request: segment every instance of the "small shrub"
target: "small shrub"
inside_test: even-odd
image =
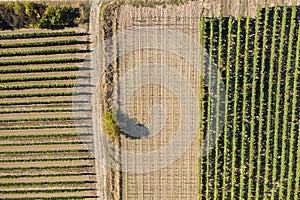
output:
[[[103,128],[102,126],[105,135],[111,140],[115,140],[115,139],[119,138],[120,132],[120,131],[119,127],[115,118],[115,114],[111,111],[109,111],[104,115],[103,120]]]
[[[73,8],[64,6],[48,6],[45,11],[41,19],[37,25],[38,27],[42,28],[55,29],[73,26],[75,26],[74,19],[75,21],[75,18],[79,17],[79,13],[78,9]]]

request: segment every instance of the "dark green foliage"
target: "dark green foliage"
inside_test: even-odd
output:
[[[40,28],[57,29],[65,27],[70,27],[75,26],[75,21],[74,23],[75,18],[79,17],[79,13],[78,9],[70,8],[72,7],[60,6],[48,6],[43,14],[42,18],[41,19],[37,25]]]
[[[66,6],[56,5],[51,5],[43,3],[23,2],[25,3],[17,2],[12,3],[0,3],[0,30],[4,30],[18,28],[25,28],[32,27],[54,29],[61,29],[65,27],[71,27],[76,26],[79,24],[87,23],[89,18],[89,8],[88,4],[80,4],[79,7]]]
[[[19,3],[15,2],[13,3],[1,3],[0,6],[0,30],[2,29],[3,30],[17,28],[21,28],[28,27],[32,26],[37,23],[42,13],[44,12],[45,6],[44,4],[39,4],[27,2],[25,3]]]

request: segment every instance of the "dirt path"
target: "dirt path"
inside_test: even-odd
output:
[[[94,155],[96,159],[95,162],[96,178],[97,182],[96,186],[98,199],[107,199],[107,185],[108,181],[107,176],[107,168],[102,164],[104,163],[99,162],[98,158],[102,158],[104,156],[105,152],[102,146],[99,145],[101,140],[100,134],[98,128],[96,124],[101,123],[101,117],[100,115],[96,117],[98,118],[93,117],[93,131],[94,139],[93,137],[94,144],[93,149],[94,147]],[[90,0],[91,4],[90,17],[90,23],[89,27],[90,39],[92,42],[91,46],[91,50],[95,50],[97,48],[100,41],[100,20],[99,22],[100,11],[102,6],[103,0]],[[101,98],[99,93],[98,88],[91,88],[93,95],[91,95],[91,102],[93,113],[97,113],[100,114],[100,107],[101,108],[99,103]],[[99,65],[96,61],[98,55],[92,53],[91,58],[92,62],[90,67],[100,72],[101,72],[103,66]],[[92,76],[91,82],[94,83],[96,82],[96,77]]]

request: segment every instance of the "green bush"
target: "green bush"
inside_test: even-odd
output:
[[[70,7],[62,6],[48,6],[43,14],[43,15],[41,19],[37,25],[40,28],[56,29],[66,27],[75,26],[75,25],[74,21],[76,17],[79,17],[78,9],[75,9]]]
[[[120,134],[120,130],[115,118],[115,114],[111,111],[110,111],[106,113],[105,114],[103,118],[103,122],[102,126],[104,133],[110,140],[114,140],[118,138]]]
[[[79,24],[83,24],[88,22],[89,18],[89,4],[85,3],[75,7],[71,6],[67,6],[51,5],[43,3],[23,2],[25,3],[17,2],[11,3],[5,2],[7,3],[0,3],[0,29],[4,30],[8,29],[33,27],[55,29],[60,29],[60,28],[77,26]]]

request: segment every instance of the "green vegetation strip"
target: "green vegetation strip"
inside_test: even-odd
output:
[[[66,192],[71,193],[78,192],[89,191],[93,191],[96,189],[55,189],[51,190],[24,190],[8,191],[0,191],[0,194],[24,194],[41,193],[54,193],[63,192],[68,193]]]
[[[0,66],[17,65],[21,65],[38,64],[43,64],[60,63],[68,63],[79,62],[83,62],[84,60],[85,59],[73,58],[63,58],[61,59],[57,59],[39,60],[30,60],[12,61],[6,61],[0,62]]]
[[[12,143],[4,144],[0,144],[0,146],[34,146],[49,145],[66,145],[79,144],[83,144],[81,143],[83,142],[79,141],[74,142],[76,141],[72,142],[50,142],[34,143]]]
[[[58,54],[75,53],[79,52],[79,49],[77,48],[72,48],[70,49],[62,49],[54,50],[56,49],[44,50],[40,50],[28,51],[10,52],[0,52],[0,57],[4,57],[19,56],[36,55],[41,55]]]
[[[226,198],[226,194],[228,194],[228,191],[226,190],[227,170],[227,147],[228,127],[228,118],[229,102],[228,98],[226,98],[225,103],[225,110],[224,129],[224,138],[223,165],[223,169],[222,192],[222,200],[228,199]],[[226,67],[226,86],[225,84],[226,90],[226,97],[229,97],[230,70],[231,48],[231,39],[233,19],[234,18],[230,17],[228,23],[228,35],[227,39],[228,43],[227,48]],[[210,183],[205,183],[208,184]]]
[[[215,153],[214,168],[214,199],[216,200],[218,197],[218,173],[219,159],[218,152],[219,154],[218,141],[214,149]],[[216,116],[216,125],[215,123],[216,129],[216,133],[219,133],[220,129],[219,123],[220,119],[220,96],[220,83],[221,81],[220,72],[218,69],[216,74],[217,78],[217,91]],[[221,61],[221,54],[223,50],[222,47],[222,36],[223,20],[223,16],[221,15],[219,20],[218,35],[218,66],[220,67],[222,66]]]
[[[258,138],[258,151],[257,155],[256,178],[255,194],[257,199],[257,195],[259,195],[259,190],[261,174],[261,165],[262,161],[261,160],[262,148],[259,148],[262,146],[263,136],[263,118],[265,113],[263,112],[265,106],[264,102],[265,96],[265,89],[264,85],[265,83],[266,65],[265,61],[267,60],[266,55],[267,48],[268,32],[269,11],[269,9],[268,4],[265,9],[264,18],[263,32],[262,47],[262,54],[261,63],[260,78],[261,76],[260,82],[259,89],[260,87],[259,94],[259,115],[258,134],[257,132]]]
[[[11,155],[15,155],[32,154],[49,154],[66,153],[77,153],[88,152],[88,150],[48,150],[46,151],[21,151],[5,152],[0,152],[0,154]]]
[[[21,68],[5,69],[0,69],[0,73],[2,74],[11,73],[24,73],[41,72],[47,72],[64,71],[75,71],[79,70],[79,67],[77,66],[68,66],[66,67],[61,67],[45,68],[27,68],[23,69]]]
[[[79,158],[75,157],[77,158],[59,158],[49,159],[51,158],[43,159],[30,159],[14,160],[0,160],[0,163],[6,163],[23,162],[44,162],[61,161],[68,161],[85,160],[94,160],[94,158],[90,158],[86,157]]]
[[[208,86],[208,90],[207,111],[208,109],[207,116],[207,138],[210,138],[211,130],[211,106],[211,98],[212,90],[211,92],[212,84],[212,62],[213,52],[212,54],[213,49],[213,45],[214,27],[214,20],[212,17],[210,20],[209,47],[209,53],[210,57],[209,61],[208,78],[209,76]],[[209,158],[210,160],[210,153],[209,149],[211,144],[209,139],[207,140],[206,149],[207,154],[206,157],[206,182],[208,183],[209,181],[209,172],[211,171],[209,167],[210,167]],[[206,184],[205,198],[208,199],[209,199],[210,189],[208,184]]]
[[[68,39],[70,40],[59,40],[55,41],[39,42],[20,43],[6,44],[0,44],[0,48],[13,48],[30,47],[46,46],[65,45],[70,45],[79,44],[83,42],[77,40],[71,39],[72,40]]]
[[[299,87],[298,80],[299,73],[300,45],[300,25],[298,28],[298,34],[296,52],[295,64],[294,66],[295,68],[293,78],[294,76],[293,87],[293,91],[292,108],[290,134],[290,143],[289,152],[288,173],[288,180],[287,195],[287,199],[291,199],[293,181],[293,177],[295,177],[295,175],[293,169],[293,165],[295,162],[295,160],[293,156],[295,155],[294,151],[297,147],[295,146],[294,146],[297,134],[295,135],[296,130],[297,102],[298,102],[297,97],[298,99],[297,92],[299,92],[298,87]],[[296,190],[296,194],[299,193],[300,191],[299,184],[299,180],[296,179],[296,184],[298,184],[299,185],[295,187],[298,188],[298,192]],[[298,159],[299,159],[300,147],[299,142],[298,144],[298,152],[296,155],[298,155]],[[300,133],[299,131],[298,138],[300,142]],[[300,177],[299,176],[296,172],[296,176]],[[298,125],[300,124],[299,122]],[[293,195],[296,196],[298,195]]]
[[[274,154],[273,158],[272,179],[272,186],[273,186],[271,194],[271,200],[275,200],[275,192],[278,190],[275,188],[277,176],[277,170],[278,152],[279,140],[282,140],[279,137],[280,111],[281,113],[282,108],[280,108],[281,87],[282,68],[283,66],[284,51],[285,35],[287,16],[287,6],[284,6],[283,11],[283,13],[280,36],[279,53],[278,67],[277,80],[276,92],[275,115],[275,125],[274,132],[275,130],[274,139],[275,140],[274,145],[273,154]]]
[[[0,83],[3,82],[12,82],[29,81],[38,81],[55,80],[64,80],[75,79],[78,77],[74,75],[70,75],[72,76],[56,76],[40,77],[28,77],[12,78],[0,78]]]
[[[254,78],[258,76],[257,70],[258,50],[259,42],[258,44],[259,38],[260,19],[261,15],[259,7],[257,10],[256,17],[255,27],[254,52],[253,64],[252,79],[251,101],[251,108],[250,133],[250,153],[249,166],[248,177],[249,175],[247,186],[248,184],[247,199],[250,200],[252,199],[252,185],[254,177],[253,178],[254,170],[254,164],[253,162],[254,158],[254,154],[253,149],[254,149],[255,119],[255,103],[256,95],[257,80],[258,79]]]
[[[79,110],[74,109],[70,108],[72,109],[53,109],[47,110],[49,109],[45,110],[12,110],[0,111],[0,114],[4,114],[17,113],[41,113],[58,112],[74,112],[72,113],[77,112],[89,112],[92,110],[90,109],[77,109]]]
[[[66,100],[63,100],[59,101],[35,101],[29,102],[31,101],[23,102],[8,102],[0,103],[0,106],[4,106],[19,105],[36,105],[34,104],[40,105],[47,104],[45,105],[54,104],[64,104],[79,103],[83,104],[84,103],[88,103],[88,101],[78,101]]]
[[[78,169],[89,168],[93,168],[93,166],[91,165],[76,165],[74,166],[55,166],[39,167],[14,167],[4,168],[0,168],[1,173],[2,172],[6,171],[7,173],[7,171],[22,170],[26,171],[31,170],[55,170],[72,169]]]
[[[81,136],[77,133],[74,133],[70,134],[59,134],[43,135],[17,135],[1,136],[0,135],[0,139],[6,139],[21,138],[49,138],[64,137],[72,137]]]
[[[42,97],[59,96],[70,96],[78,94],[79,93],[73,92],[61,92],[57,93],[45,93],[29,94],[10,94],[0,95],[0,98],[18,98],[35,97]]]
[[[295,191],[294,200],[298,200],[299,199],[299,195],[296,194],[299,194],[300,190],[300,155],[299,157],[300,153],[300,124],[299,126],[300,122],[300,118],[298,121],[298,139],[297,144],[298,148],[297,148],[296,169],[295,187]],[[298,52],[299,54],[299,51]]]
[[[0,123],[7,122],[20,122],[37,121],[56,121],[73,120],[80,120],[91,119],[89,118],[82,118],[68,117],[65,117],[61,118],[32,118],[16,119],[12,119],[0,120]]]
[[[201,199],[202,181],[202,147],[202,139],[204,136],[203,121],[199,119],[199,127],[198,142],[199,146],[198,150],[199,152],[198,165],[198,199]],[[203,109],[204,111],[203,104],[203,74],[202,76],[204,69],[203,71],[204,61],[204,52],[201,52],[200,57],[201,72],[200,75],[199,79],[200,79],[199,84],[200,86],[199,91],[199,115],[200,119],[204,118],[203,117]],[[200,32],[200,44],[203,49],[204,49],[205,45],[204,37],[205,29],[205,22],[204,17],[201,17]]]
[[[27,33],[9,34],[2,34],[0,35],[0,39],[10,39],[25,38],[29,38],[46,37],[63,36],[84,35],[83,34],[85,33],[77,33],[74,31],[64,31],[60,32],[39,32]]]
[[[0,128],[0,130],[21,130],[36,129],[51,129],[66,128],[80,128],[80,126],[70,125],[68,126],[37,126],[21,127],[6,127]]]
[[[74,84],[75,83],[71,84],[49,84],[45,85],[47,84],[37,85],[20,85],[0,86],[0,90],[21,90],[30,89],[47,88],[72,88],[76,86],[78,86],[78,84]]]
[[[239,180],[240,178],[239,186],[240,184],[239,195],[239,199],[243,199],[244,195],[244,184],[245,176],[244,178],[245,170],[245,166],[244,168],[245,162],[245,143],[247,127],[246,126],[247,118],[246,120],[247,115],[246,111],[247,105],[247,85],[248,81],[249,65],[248,60],[249,40],[249,35],[250,21],[250,17],[246,17],[246,32],[245,41],[244,58],[244,62],[243,87],[243,96],[242,115],[242,139],[241,144],[242,142],[241,149],[241,160],[240,175]]]
[[[22,187],[26,186],[30,187],[45,186],[58,186],[75,185],[80,185],[90,183],[95,183],[95,181],[65,181],[63,182],[46,182],[28,183],[0,183],[0,187]]]
[[[86,172],[82,173],[75,173],[59,174],[39,174],[31,175],[27,174],[21,175],[10,175],[0,176],[0,179],[13,179],[24,178],[28,178],[45,177],[60,177],[77,176],[92,176],[96,174],[94,173],[89,173]]]
[[[279,7],[275,6],[274,11],[273,23],[272,28],[272,39],[271,48],[270,67],[268,85],[268,93],[267,114],[267,124],[266,131],[267,135],[266,139],[265,162],[264,174],[263,179],[264,177],[263,193],[266,194],[268,189],[268,185],[270,180],[269,178],[270,170],[269,163],[270,165],[270,143],[271,129],[272,115],[271,113],[273,105],[272,106],[273,88],[274,68],[275,65],[274,60],[275,62],[276,48],[275,50],[276,42],[277,29],[278,13],[278,8]],[[260,195],[256,193],[256,199]]]
[[[239,94],[238,87],[239,69],[240,53],[240,49],[241,41],[240,43],[241,35],[241,18],[239,15],[238,19],[237,30],[235,54],[235,73],[234,78],[235,76],[234,87],[234,108],[233,131],[232,144],[231,171],[232,171],[231,176],[231,199],[234,199],[235,194],[234,189],[236,185],[236,162],[237,144],[236,146],[237,141],[236,140],[238,132],[237,128],[238,124],[238,118],[237,114],[238,100]]]
[[[287,166],[286,160],[287,160],[285,155],[288,149],[287,148],[287,142],[288,135],[287,137],[289,118],[288,120],[289,110],[289,104],[288,100],[290,99],[290,93],[288,93],[290,90],[290,83],[291,77],[290,73],[292,69],[291,62],[292,62],[292,58],[291,57],[293,52],[292,51],[293,44],[294,38],[294,31],[296,26],[295,22],[296,18],[296,8],[294,5],[292,8],[291,23],[289,32],[288,49],[287,62],[286,66],[285,81],[284,92],[285,90],[283,112],[284,110],[283,119],[283,127],[282,134],[281,138],[282,142],[280,166],[280,178],[279,185],[282,185],[279,189],[279,199],[284,199],[286,196],[283,191],[286,180],[284,174],[288,171],[286,167]],[[286,198],[289,199],[291,198]]]

